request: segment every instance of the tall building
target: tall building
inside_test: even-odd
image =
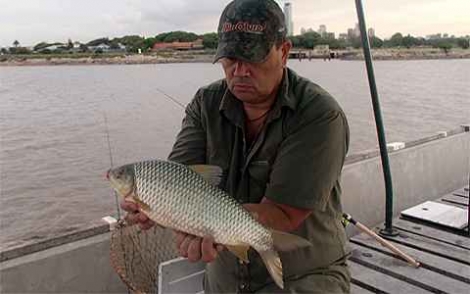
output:
[[[293,27],[292,8],[292,3],[288,2],[287,1],[284,5],[284,10],[285,20],[287,27],[287,36],[292,36],[294,28]]]
[[[354,36],[356,37],[360,37],[361,35],[360,28],[358,23],[356,23],[354,30]]]
[[[319,26],[319,28],[318,33],[319,33],[321,37],[325,37],[325,36],[327,32],[327,30],[326,25],[323,24]]]
[[[347,33],[348,38],[350,39],[354,39],[356,37],[355,32],[355,30],[351,28],[348,28]]]

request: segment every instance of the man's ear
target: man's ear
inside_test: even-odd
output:
[[[282,58],[283,66],[286,66],[289,55],[289,53],[292,47],[292,44],[290,40],[286,40],[282,45]]]

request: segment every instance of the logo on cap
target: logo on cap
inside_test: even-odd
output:
[[[224,33],[236,31],[237,32],[242,32],[259,34],[263,32],[266,28],[266,25],[249,23],[250,22],[244,22],[240,21],[236,23],[226,22],[223,24],[222,31]]]

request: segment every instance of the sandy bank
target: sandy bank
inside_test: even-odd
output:
[[[209,63],[213,61],[213,54],[197,54],[185,53],[187,54],[159,55],[154,54],[138,55],[121,55],[113,56],[107,55],[83,56],[44,56],[38,57],[33,55],[27,56],[0,56],[0,66],[24,66],[65,65],[82,65],[117,64],[121,65],[126,64],[148,64],[171,63]],[[387,49],[373,49],[372,53],[374,60],[408,60],[431,59],[466,59],[470,58],[470,49],[453,49],[447,52],[437,48],[413,48],[409,49],[403,48],[389,48]],[[364,58],[362,50],[358,49],[352,50],[331,50],[337,53],[338,59],[347,60],[360,60]],[[312,58],[323,58],[323,56],[314,54]],[[308,53],[308,50],[303,51]]]

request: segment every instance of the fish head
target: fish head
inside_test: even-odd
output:
[[[108,170],[106,176],[109,181],[111,186],[115,189],[117,193],[126,198],[133,195],[135,184],[135,175],[134,166],[131,164],[123,166]]]

